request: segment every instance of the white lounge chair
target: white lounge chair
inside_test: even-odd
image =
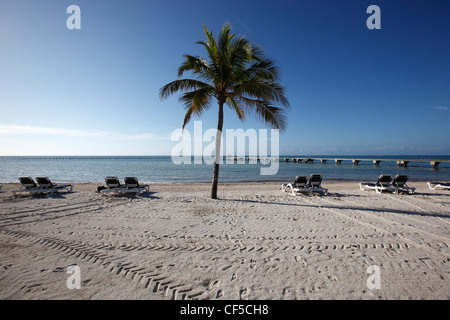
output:
[[[72,192],[73,188],[73,184],[53,184],[48,177],[36,177],[36,180],[39,185],[42,189],[47,190],[49,191],[50,195],[52,195],[56,192],[63,191],[61,190],[66,190],[66,192]]]
[[[406,192],[411,194],[415,192],[413,191],[417,188],[408,186],[406,183],[407,182],[409,177],[406,175],[396,175],[393,181],[392,182],[392,186],[395,190],[395,193],[398,194],[398,192]]]
[[[450,182],[427,182],[429,189],[435,190],[442,189],[446,190],[450,190]]]
[[[286,191],[291,190],[292,194],[296,197],[296,194],[300,192],[300,193],[305,192],[309,194],[311,193],[311,190],[307,187],[308,179],[306,176],[296,176],[296,177],[293,183],[282,184],[281,188],[283,192],[288,192]]]
[[[37,185],[35,181],[30,177],[20,177],[18,178],[22,185],[20,189],[10,191],[12,192],[14,196],[16,196],[21,193],[25,192],[29,192],[31,194],[38,193],[42,194],[46,194],[50,192],[52,190],[45,189]]]
[[[149,185],[145,184],[146,185],[140,185],[137,178],[135,177],[125,177],[124,180],[126,188],[131,192],[135,191],[138,195],[143,192],[149,192]]]
[[[144,190],[149,191],[148,185],[140,186],[137,180],[137,178],[133,177],[129,177],[125,178],[126,185],[122,185],[117,177],[105,177],[105,181],[107,185],[107,188],[100,190],[100,193],[106,194],[107,193],[134,193],[140,195]]]
[[[394,192],[396,191],[394,187],[393,187],[391,183],[392,179],[392,175],[380,175],[376,183],[359,183],[360,187],[360,189],[365,191],[370,190],[374,190],[377,192],[376,193],[380,194],[384,191],[389,191]]]
[[[318,174],[311,174],[309,179],[308,182],[307,187],[309,187],[312,193],[313,192],[321,192],[325,194],[329,193],[328,192],[328,189],[321,186],[322,180],[322,175]]]
[[[107,186],[105,189],[100,190],[101,193],[119,193],[121,188],[123,188],[126,186],[121,185],[119,179],[116,177],[109,176],[111,177],[105,177],[105,182]]]
[[[314,192],[321,192],[327,195],[328,189],[322,187],[321,185],[322,179],[322,175],[318,174],[311,174],[309,179],[305,176],[297,176],[293,183],[282,184],[282,192],[286,192],[290,189],[292,193],[295,197],[298,193],[306,193],[310,195]]]

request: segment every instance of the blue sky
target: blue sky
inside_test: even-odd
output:
[[[204,39],[202,24],[216,34],[224,22],[230,22],[235,33],[244,35],[265,50],[267,56],[277,61],[291,107],[287,131],[280,134],[280,153],[297,155],[338,154],[380,155],[398,154],[419,155],[423,154],[450,155],[450,1],[411,1],[349,0],[335,1],[239,0],[222,1],[210,0],[97,1],[1,0],[0,8],[0,155],[169,155],[176,142],[170,141],[171,132],[181,127],[185,110],[176,95],[161,102],[157,92],[165,84],[177,78],[177,70],[185,54],[206,55],[196,42]],[[242,123],[230,110],[226,110],[224,128],[261,129],[265,125],[251,118]],[[381,30],[370,30],[366,27],[367,7],[374,4],[381,8]],[[69,30],[66,25],[68,5],[79,5],[81,12],[81,30]],[[217,110],[213,107],[201,118],[204,130],[216,127]],[[192,123],[185,128],[193,131]]]

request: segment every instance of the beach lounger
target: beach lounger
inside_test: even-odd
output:
[[[73,184],[53,184],[48,177],[36,177],[36,181],[38,184],[42,189],[47,190],[50,195],[52,195],[56,192],[63,191],[61,190],[66,190],[66,192],[72,192],[73,188]]]
[[[145,190],[148,192],[148,185],[140,186],[137,180],[137,178],[131,177],[127,177],[125,181],[127,183],[128,181],[128,184],[122,185],[117,177],[107,177],[106,176],[105,181],[108,187],[99,191],[102,193],[134,193],[138,194],[138,195]]]
[[[10,191],[12,192],[14,196],[23,192],[28,192],[31,194],[38,193],[42,194],[42,193],[46,194],[50,192],[50,190],[44,189],[36,184],[36,182],[30,177],[19,177],[18,179],[22,185],[20,189]]]
[[[107,186],[106,188],[100,190],[101,193],[119,193],[121,188],[123,188],[126,186],[121,185],[119,179],[116,177],[109,176],[111,177],[105,177],[105,182]]]
[[[308,179],[306,176],[296,176],[293,183],[282,184],[281,188],[283,192],[288,192],[286,191],[291,190],[292,193],[295,197],[297,192],[305,192],[309,193],[312,191],[307,187]]]
[[[124,179],[126,188],[131,192],[134,191],[136,191],[138,195],[145,190],[145,192],[149,192],[149,185],[140,185],[137,178],[135,177],[125,177]]]
[[[321,192],[327,195],[328,189],[321,186],[322,180],[322,175],[320,174],[311,174],[307,184],[307,186],[311,191],[312,192]]]
[[[328,189],[322,187],[321,185],[322,179],[322,175],[318,174],[311,174],[309,179],[305,176],[297,176],[293,183],[282,184],[282,191],[285,192],[290,189],[294,197],[298,193],[308,193],[310,196],[314,192],[321,192],[327,195]]]
[[[395,190],[396,195],[400,191],[409,193],[413,194],[416,188],[408,186],[406,183],[409,177],[406,175],[396,175],[393,181],[392,182],[392,186]]]
[[[106,185],[107,183],[107,188],[110,189],[119,189],[123,187],[124,187],[120,182],[118,178],[116,177],[106,177],[105,180]]]
[[[450,182],[427,182],[429,189],[435,190],[439,189],[443,189],[450,190]]]
[[[384,191],[389,191],[394,192],[396,191],[394,187],[393,187],[391,183],[392,179],[392,175],[380,175],[376,183],[360,183],[360,189],[365,191],[368,190],[374,190],[379,194],[380,194]]]

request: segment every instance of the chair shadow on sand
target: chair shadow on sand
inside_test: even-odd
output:
[[[149,192],[145,192],[138,195],[134,193],[117,193],[109,195],[107,198],[112,199],[124,198],[133,199],[143,199],[141,198],[150,199],[161,199],[160,197],[153,195],[157,193],[157,192],[152,191],[147,191]]]
[[[255,200],[237,199],[222,199],[222,200],[251,203],[273,205],[291,206],[298,207],[307,207],[321,209],[340,210],[363,211],[382,213],[389,213],[409,215],[420,216],[434,217],[445,218],[450,218],[450,214],[444,213],[429,212],[425,213],[401,209],[394,209],[370,207],[356,206],[354,205],[342,207],[344,206],[322,205],[318,205],[302,203],[288,203],[268,201]],[[326,197],[331,200],[335,200],[339,201],[339,199],[344,197],[348,197],[348,195],[337,193],[329,193]],[[436,196],[436,194],[420,193],[416,193],[416,195],[421,195]],[[357,197],[361,197],[361,195],[351,195],[352,198]],[[301,200],[301,197],[296,198]]]

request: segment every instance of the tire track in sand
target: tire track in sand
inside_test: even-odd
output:
[[[4,229],[0,231],[5,235],[21,239],[32,242],[36,244],[44,245],[50,248],[83,260],[105,269],[115,276],[122,276],[149,290],[153,293],[161,295],[166,299],[176,300],[197,299],[203,295],[210,293],[204,289],[201,284],[179,282],[175,279],[172,279],[170,275],[155,269],[144,268],[133,263],[127,260],[117,261],[117,257],[111,255],[89,246],[74,242],[70,242],[53,237],[43,237],[29,232],[6,230]]]
[[[309,203],[323,209],[330,211],[343,217],[358,224],[374,229],[388,235],[393,238],[399,238],[396,234],[382,227],[366,222],[362,221],[362,220],[348,215],[342,212],[342,211],[347,209],[345,207],[339,208],[335,206],[331,208],[315,203],[309,199],[305,197],[301,200],[304,200]],[[407,237],[403,237],[402,240],[408,242],[409,244],[418,248],[421,248],[431,253],[445,258],[447,261],[450,260],[450,254],[449,254],[436,250],[430,246],[426,246],[426,245],[411,239]],[[391,224],[393,221],[368,213],[363,210],[359,210],[355,209],[365,216],[373,219],[374,218],[379,220],[385,223]],[[443,239],[447,242],[449,238],[446,238],[427,233],[431,236]],[[403,226],[414,230],[419,232],[423,231],[416,228],[407,226]],[[331,200],[325,199],[327,202],[333,203]]]

